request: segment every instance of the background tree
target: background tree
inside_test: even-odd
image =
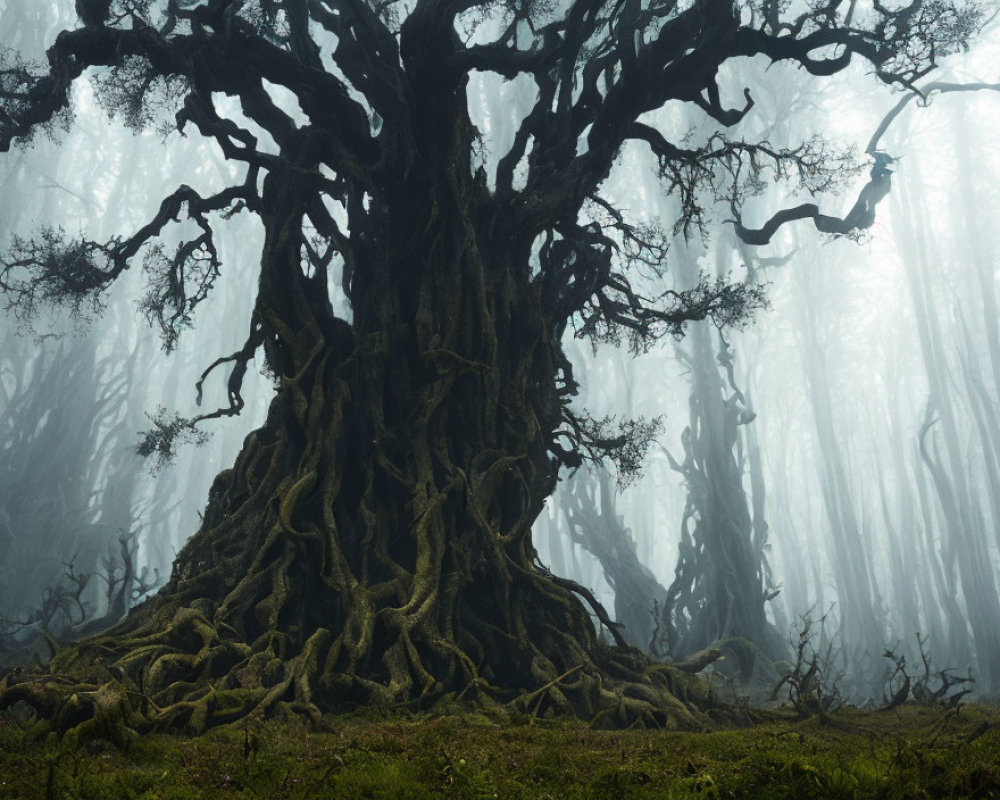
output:
[[[973,664],[979,692],[991,692],[992,639],[997,551],[990,541],[995,516],[989,488],[996,480],[987,415],[976,416],[986,383],[974,377],[988,363],[990,332],[996,330],[996,281],[984,282],[977,253],[983,244],[973,229],[992,213],[994,164],[979,147],[980,133],[971,122],[993,119],[994,85],[955,80],[984,70],[976,57],[953,74],[921,86],[922,97],[908,96],[879,108],[873,96],[860,94],[854,108],[870,107],[873,120],[882,119],[870,141],[899,158],[892,164],[893,200],[880,206],[880,222],[860,247],[810,234],[805,225],[759,252],[791,255],[790,268],[769,272],[773,304],[753,381],[769,482],[768,505],[778,574],[785,586],[776,601],[792,616],[823,613],[840,642],[838,672],[846,673],[842,689],[857,703],[881,696],[886,646],[920,662],[919,632],[934,663],[962,669]],[[803,80],[786,86],[783,101],[790,106],[767,117],[804,120],[803,107],[819,100]],[[948,407],[925,432],[927,398]],[[956,169],[929,166],[936,153],[956,154]],[[804,385],[780,365],[800,361]],[[961,133],[949,124],[958,110],[965,111]],[[868,140],[872,130],[863,122],[859,135]],[[759,327],[737,343],[762,333]]]
[[[49,648],[42,633],[60,638],[84,620],[105,618],[105,627],[121,618],[126,608],[108,608],[107,598],[130,605],[133,585],[123,590],[118,537],[128,534],[132,543],[130,570],[135,577],[136,517],[142,504],[141,462],[134,452],[134,423],[142,408],[134,402],[143,373],[136,366],[150,355],[131,336],[112,341],[94,329],[87,337],[72,337],[65,322],[46,315],[44,334],[30,339],[16,313],[0,316],[0,661],[37,653],[47,657]],[[117,192],[129,188],[117,163],[128,160],[135,150],[126,146],[109,159],[89,159],[77,165],[73,181],[64,181],[65,166],[75,161],[76,150],[48,145],[11,158],[11,173],[29,176],[45,189],[27,196],[6,186],[0,200],[0,219],[5,230],[16,230],[30,219],[101,214],[99,195],[106,186]],[[6,4],[0,13],[4,39],[34,50],[46,43],[52,9],[26,4]],[[120,574],[103,588],[97,576],[109,578],[104,561]],[[84,146],[91,151],[102,147],[97,137],[88,137]]]
[[[639,558],[634,537],[616,510],[611,476],[604,470],[584,467],[567,481],[567,488],[558,495],[571,542],[580,546],[594,556],[600,564],[605,579],[614,593],[613,619],[624,639],[639,649],[649,650],[655,630],[655,609],[662,604],[666,592],[653,573]]]
[[[126,708],[155,722],[200,728],[285,704],[311,716],[357,704],[426,702],[450,693],[487,700],[511,696],[573,714],[652,715],[661,723],[690,721],[668,667],[653,668],[634,649],[602,645],[579,598],[590,593],[535,566],[530,527],[563,466],[606,455],[632,465],[649,431],[633,424],[617,432],[567,408],[576,386],[559,341],[568,326],[598,340],[629,340],[636,348],[697,318],[736,323],[761,302],[754,288],[714,281],[647,300],[625,274],[630,268],[664,262],[660,236],[637,228],[600,191],[622,148],[638,142],[655,153],[666,189],[682,196],[681,227],[707,226],[706,199],[726,199],[735,213],[773,175],[816,193],[836,186],[850,160],[817,140],[789,149],[727,135],[754,107],[749,89],[741,109],[724,105],[717,77],[729,59],[754,56],[797,64],[819,77],[840,71],[860,56],[884,83],[909,88],[943,55],[964,46],[979,17],[976,7],[924,1],[862,14],[838,0],[786,11],[784,3],[719,0],[557,4],[418,1],[404,6],[343,0],[79,1],[84,26],[58,35],[42,69],[6,52],[0,65],[0,149],[71,119],[69,87],[94,66],[103,103],[135,127],[152,124],[157,103],[175,104],[178,131],[196,130],[244,168],[243,181],[206,193],[182,183],[135,234],[94,241],[45,230],[34,240],[15,240],[0,270],[0,288],[21,314],[51,302],[82,312],[99,308],[104,293],[130,266],[142,262],[148,289],[140,304],[171,348],[221,274],[215,227],[239,213],[255,215],[264,230],[257,295],[243,346],[209,365],[204,377],[229,364],[228,404],[190,420],[162,417],[141,448],[164,454],[199,422],[240,413],[247,362],[261,351],[278,387],[267,420],[213,485],[202,527],[179,554],[167,589],[105,637],[84,643],[53,661],[81,681],[3,679],[2,703],[25,699],[51,714],[71,697],[73,722],[94,708]],[[536,100],[491,174],[481,164],[482,141],[469,116],[466,87],[473,70],[532,80]],[[671,102],[694,104],[719,125],[706,143],[673,141],[644,116]],[[95,661],[115,663],[118,680],[135,682],[142,702],[118,687]],[[170,250],[156,240],[176,223],[185,233]],[[348,308],[336,314],[330,296],[342,291]],[[238,97],[239,114],[223,98]]]
[[[680,524],[681,532],[679,554],[674,576],[661,606],[660,649],[676,658],[688,656],[724,639],[739,638],[754,644],[772,660],[788,655],[782,637],[766,617],[766,603],[774,594],[764,549],[767,541],[763,512],[763,487],[756,485],[754,505],[744,487],[744,474],[747,470],[743,428],[752,424],[756,416],[736,382],[734,353],[726,339],[699,323],[688,338],[688,348],[676,347],[677,359],[691,372],[690,422],[681,435],[682,453],[670,458],[672,467],[685,478],[687,499]],[[681,272],[694,272],[689,253],[681,257]],[[732,252],[723,245],[716,251],[719,262],[726,263]]]

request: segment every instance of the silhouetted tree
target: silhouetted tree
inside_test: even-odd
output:
[[[755,416],[732,378],[733,353],[722,337],[715,353],[709,330],[699,329],[693,333],[689,352],[678,351],[679,359],[691,370],[690,425],[682,433],[683,461],[670,457],[671,466],[683,476],[689,493],[682,517],[678,563],[662,604],[658,648],[674,657],[686,657],[724,639],[737,637],[753,643],[772,659],[784,656],[786,648],[779,633],[766,618],[766,603],[777,592],[769,585],[763,535],[755,533],[754,510],[744,486],[743,440],[740,428],[751,423]]]
[[[561,494],[561,508],[565,516],[571,542],[584,548],[598,560],[606,580],[614,593],[614,623],[626,641],[638,648],[649,651],[655,628],[655,608],[662,604],[666,591],[649,567],[642,562],[637,552],[635,539],[617,511],[611,476],[606,471],[585,469],[574,474],[570,481],[570,488]]]
[[[267,419],[212,487],[202,527],[179,554],[167,588],[110,633],[59,655],[53,667],[79,680],[4,679],[0,703],[24,698],[49,715],[72,698],[65,724],[112,708],[160,724],[202,728],[283,705],[310,716],[359,704],[427,702],[451,693],[485,702],[515,698],[558,711],[684,724],[691,712],[674,694],[676,675],[628,647],[601,644],[580,596],[603,621],[607,615],[585,589],[537,567],[529,530],[563,467],[610,455],[621,469],[636,465],[643,426],[613,427],[569,411],[576,384],[560,343],[565,331],[641,347],[695,319],[736,323],[761,302],[756,288],[714,281],[649,300],[625,276],[632,265],[664,265],[663,236],[634,224],[600,190],[624,145],[639,142],[656,156],[665,191],[679,193],[684,230],[707,225],[707,204],[722,199],[736,212],[773,177],[791,180],[812,193],[836,187],[848,160],[819,139],[791,149],[725,135],[754,107],[749,89],[741,108],[725,107],[717,79],[726,61],[743,56],[791,62],[820,77],[840,72],[857,56],[886,84],[908,88],[943,55],[963,47],[979,18],[977,8],[932,0],[872,9],[865,17],[842,0],[796,5],[770,0],[533,1],[417,0],[401,4],[376,0],[113,0],[112,4],[80,1],[85,26],[59,34],[40,68],[5,52],[0,69],[0,148],[71,119],[70,87],[94,66],[105,106],[135,127],[154,125],[157,104],[176,104],[176,129],[199,132],[245,168],[244,181],[207,196],[182,183],[139,231],[100,243],[50,230],[14,242],[0,269],[0,288],[18,314],[50,302],[87,314],[124,270],[141,262],[149,281],[141,305],[170,348],[222,271],[214,228],[235,214],[255,214],[265,230],[257,296],[244,346],[206,369],[229,365],[229,404],[192,420],[162,417],[142,449],[169,454],[174,438],[206,419],[239,414],[247,362],[261,351],[278,388]],[[476,71],[532,81],[538,97],[491,175],[481,159],[481,137],[469,117],[466,87]],[[670,141],[647,114],[673,102],[694,104],[719,125],[704,145]],[[169,253],[156,237],[181,218],[194,234]],[[335,315],[330,295],[342,290],[351,313]],[[114,690],[115,681],[134,682],[138,691]]]

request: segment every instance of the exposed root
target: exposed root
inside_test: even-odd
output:
[[[307,717],[315,727],[323,726],[324,714],[373,704],[388,713],[439,708],[506,708],[509,712],[531,716],[571,715],[608,728],[636,724],[668,728],[699,729],[707,724],[702,711],[709,699],[702,685],[668,666],[646,663],[637,654],[600,646],[600,662],[581,663],[555,674],[555,664],[536,653],[531,667],[541,684],[532,690],[496,685],[476,673],[470,656],[451,643],[436,650],[453,654],[456,664],[438,663],[465,684],[458,691],[429,675],[430,685],[391,686],[361,676],[339,673],[331,668],[331,658],[336,656],[335,637],[325,629],[316,630],[297,654],[281,654],[280,637],[260,637],[254,646],[227,640],[232,632],[215,625],[197,611],[181,607],[166,624],[157,613],[131,633],[114,633],[63,649],[46,674],[17,669],[0,679],[0,709],[23,701],[35,709],[44,729],[64,734],[72,745],[101,737],[124,749],[137,732],[168,730],[196,734],[219,725],[288,713]],[[407,658],[420,657],[416,645]]]

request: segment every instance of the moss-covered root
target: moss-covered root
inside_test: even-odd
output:
[[[72,677],[67,675],[33,674],[20,669],[15,669],[0,679],[0,710],[22,703],[34,710],[36,717],[34,728],[35,734],[53,731],[64,736],[64,744],[71,748],[96,740],[108,741],[123,751],[145,725],[144,715],[138,711],[130,696],[137,695],[132,684],[101,668],[93,668],[89,673]]]
[[[313,701],[311,686],[318,678],[308,667],[316,661],[302,654],[283,663],[258,652],[232,670],[245,685],[225,688],[233,679],[232,674],[184,695],[172,703],[160,705],[117,668],[90,670],[90,676],[13,671],[0,681],[0,710],[24,703],[35,711],[34,732],[40,735],[52,731],[63,737],[64,744],[73,749],[94,740],[105,740],[124,750],[139,732],[171,731],[197,735],[219,726],[268,718],[296,716],[306,719],[313,729],[324,729],[331,718]],[[630,727],[676,730],[705,730],[713,726],[695,701],[677,698],[660,675],[644,683],[607,681],[599,673],[581,674],[578,670],[572,683],[567,675],[531,691],[522,692],[508,700],[484,692],[446,695],[426,710],[439,713],[466,713],[473,709],[499,712],[503,716],[527,720],[581,717],[571,712],[581,693],[587,692],[593,713],[586,721],[594,728],[615,729]],[[407,713],[416,707],[406,704],[395,706],[397,712]]]
[[[328,669],[332,635],[319,628],[294,655],[283,652],[281,633],[259,639],[253,646],[222,639],[227,636],[198,611],[182,607],[168,617],[162,608],[135,631],[72,644],[60,652],[48,671],[13,670],[0,680],[0,710],[19,703],[28,705],[37,713],[37,731],[55,730],[71,746],[102,738],[124,749],[137,732],[160,730],[197,734],[221,725],[290,714],[306,718],[314,728],[323,728],[324,713],[349,707],[329,691],[333,685]],[[669,666],[652,664],[634,652],[600,647],[592,660],[556,675],[551,664],[536,665],[539,682],[533,690],[505,690],[481,681],[460,692],[446,691],[419,704],[387,697],[381,709],[403,711],[436,707],[441,711],[496,709],[524,718],[576,717],[600,728],[640,727],[681,730],[703,730],[710,726],[704,711],[712,702],[704,683]],[[342,695],[386,690],[357,675],[353,687],[343,674],[337,691]]]

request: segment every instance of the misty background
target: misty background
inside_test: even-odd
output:
[[[746,329],[717,331],[710,323],[691,324],[683,341],[665,340],[646,353],[567,340],[581,390],[575,406],[601,418],[660,420],[661,430],[645,456],[641,477],[628,484],[611,464],[566,474],[534,528],[540,563],[593,589],[633,643],[664,657],[682,657],[732,632],[743,580],[765,593],[771,656],[790,656],[807,615],[846,693],[859,703],[883,691],[886,648],[974,675],[979,696],[1000,693],[1000,345],[994,228],[1000,216],[1000,151],[993,145],[1000,116],[1000,91],[987,86],[978,92],[944,92],[905,106],[880,139],[879,149],[893,157],[892,191],[878,206],[877,222],[859,241],[820,235],[807,222],[785,227],[765,248],[737,244],[727,207],[704,198],[704,230],[674,231],[680,199],[664,194],[649,150],[630,144],[605,187],[608,200],[665,233],[670,245],[665,270],[648,269],[634,279],[648,296],[693,286],[702,274],[743,277],[765,286],[770,305]],[[191,322],[199,334],[165,342],[142,309],[142,264],[116,283],[103,308],[81,308],[77,317],[45,311],[27,320],[5,306],[0,311],[0,644],[23,641],[33,629],[67,632],[91,621],[112,620],[166,580],[175,553],[196,529],[214,475],[230,466],[245,435],[262,422],[273,389],[267,376],[247,377],[242,416],[208,423],[206,444],[183,447],[171,464],[139,458],[135,444],[157,414],[194,415],[198,377],[216,358],[238,349],[245,338],[262,231],[239,215],[217,237],[224,275]],[[0,234],[29,237],[48,227],[103,240],[141,224],[180,180],[204,192],[223,186],[233,171],[213,144],[172,131],[169,95],[151,118],[107,119],[97,100],[117,88],[98,74],[76,89],[76,124],[0,157]],[[785,147],[822,135],[860,167],[817,198],[824,213],[843,215],[857,199],[871,164],[864,147],[903,95],[890,93],[859,66],[821,84],[801,71],[741,58],[721,77],[724,104],[750,86],[757,106],[737,130]],[[507,150],[534,97],[531,82],[478,73],[467,89],[474,120],[484,135],[487,172]],[[75,21],[69,1],[0,0],[0,45],[39,60],[57,32]],[[952,59],[929,79],[960,84],[995,80],[1000,38],[988,29],[969,54]],[[669,106],[657,114],[657,127],[701,144],[716,130],[701,112]],[[744,224],[758,225],[777,209],[803,201],[776,182],[746,206]],[[709,621],[698,618],[709,590],[725,596],[729,586],[735,602]],[[225,381],[215,374],[205,383],[204,408],[225,405]],[[673,631],[664,627],[664,604],[672,607]]]

